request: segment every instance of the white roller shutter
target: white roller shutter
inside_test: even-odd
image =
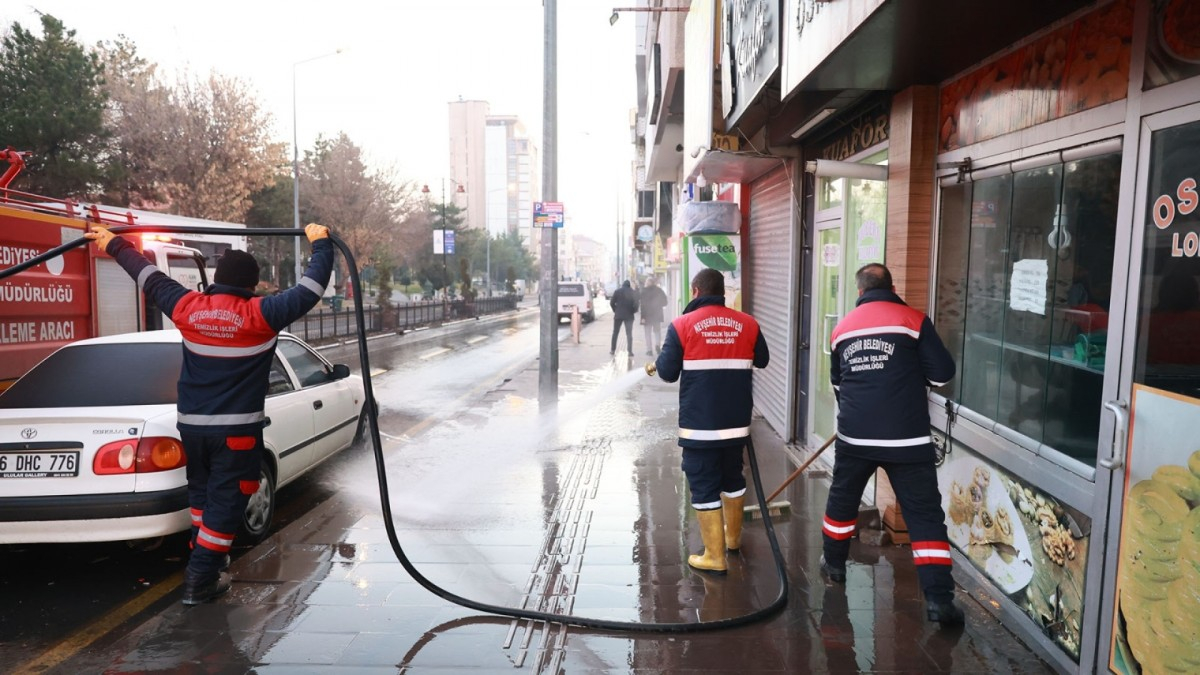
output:
[[[103,336],[129,332],[135,332],[139,330],[138,314],[137,287],[135,283],[116,261],[108,258],[97,258],[95,262],[95,279],[99,309],[98,314],[98,335]]]
[[[771,361],[768,368],[754,371],[754,400],[756,408],[786,442],[794,438],[791,400],[795,353],[795,336],[794,316],[797,305],[793,300],[795,264],[793,233],[793,193],[788,171],[782,167],[769,173],[750,185],[749,242],[745,263],[749,288],[747,310],[758,322],[770,350]]]

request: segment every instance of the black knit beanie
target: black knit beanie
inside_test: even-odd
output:
[[[214,279],[215,283],[240,288],[254,289],[259,281],[259,265],[253,256],[245,252],[236,250],[227,250],[218,260]]]

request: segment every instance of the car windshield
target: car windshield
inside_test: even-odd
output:
[[[136,343],[132,344],[96,344],[63,348],[48,357],[0,395],[0,409],[116,406],[174,404],[177,399],[176,388],[182,360],[181,345],[169,343]]]
[[[582,285],[574,284],[567,284],[565,285],[560,285],[558,289],[558,296],[584,296],[584,288]]]

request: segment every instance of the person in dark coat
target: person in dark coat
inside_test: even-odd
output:
[[[654,356],[661,350],[662,340],[662,334],[661,325],[664,318],[664,309],[668,302],[667,296],[659,286],[655,277],[649,276],[642,290],[640,306],[641,312],[641,323],[643,327],[648,356]]]
[[[627,351],[632,357],[632,324],[634,316],[638,310],[638,295],[632,288],[629,280],[625,280],[620,288],[616,290],[610,300],[614,318],[613,328],[610,351],[610,355],[614,355],[620,330],[624,325],[627,341]]]
[[[938,488],[926,388],[942,386],[955,376],[956,364],[926,314],[905,304],[896,293],[890,271],[882,264],[870,263],[855,272],[859,298],[854,309],[841,319],[832,332],[831,380],[838,403],[836,455],[823,525],[822,571],[834,582],[845,583],[845,566],[856,527],[862,492],[878,468],[886,470],[910,531],[912,552],[926,603],[928,619],[944,625],[961,625],[965,616],[953,601],[955,585],[951,575],[951,557],[941,496]]]

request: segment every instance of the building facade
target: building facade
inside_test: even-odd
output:
[[[648,182],[671,185],[673,207],[687,197],[732,199],[740,205],[744,307],[758,318],[774,352],[771,367],[755,374],[756,407],[800,457],[833,433],[836,405],[828,380],[829,332],[854,303],[853,272],[864,263],[883,262],[893,271],[899,295],[929,314],[960,366],[955,382],[929,394],[933,439],[946,454],[938,473],[960,580],[1062,672],[1196,672],[1200,667],[1200,593],[1200,452],[1200,361],[1194,346],[1200,311],[1200,10],[1187,0],[1101,0],[916,3],[899,0],[693,0],[687,13],[649,12],[639,36],[639,142]],[[681,121],[670,109],[686,72]],[[892,499],[882,480],[874,497],[884,509]]]

